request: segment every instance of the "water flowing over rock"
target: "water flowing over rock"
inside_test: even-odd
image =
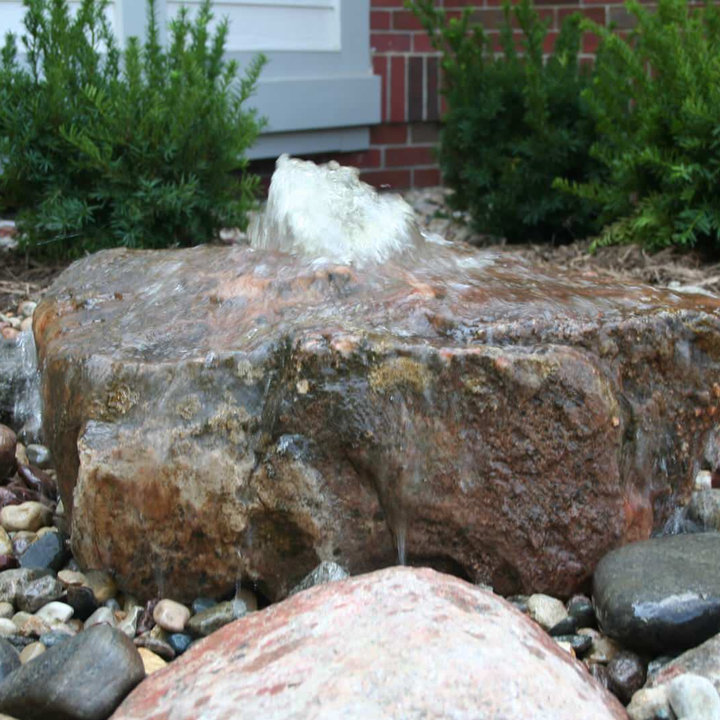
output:
[[[600,558],[614,546],[647,537],[690,490],[696,471],[720,461],[716,421],[720,398],[720,300],[550,272],[503,255],[428,243],[409,259],[398,257],[377,266],[350,268],[247,247],[207,247],[163,252],[112,250],[79,260],[59,277],[35,312],[34,325],[42,370],[46,443],[56,461],[62,501],[72,520],[73,551],[83,567],[111,569],[122,588],[139,597],[163,596],[183,600],[232,592],[238,578],[255,583],[270,600],[282,597],[321,561],[335,561],[354,574],[401,562],[431,566],[492,585],[498,592],[541,592],[564,597],[586,584]]]
[[[155,718],[226,720],[243,716],[274,720],[400,718],[407,720],[512,720],[529,717],[535,720],[620,720],[628,717],[619,702],[592,679],[582,666],[556,645],[540,628],[499,597],[460,580],[425,569],[394,568],[316,587],[229,625],[192,647],[161,674],[147,679],[120,706],[111,720],[148,720]]]

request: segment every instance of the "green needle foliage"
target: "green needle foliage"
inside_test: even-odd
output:
[[[427,30],[433,46],[442,53],[443,91],[449,104],[441,137],[439,158],[445,181],[454,191],[450,201],[459,209],[468,210],[478,231],[504,237],[511,241],[563,242],[595,231],[596,208],[594,199],[570,195],[552,187],[554,179],[559,176],[585,183],[597,177],[601,167],[588,153],[595,138],[593,122],[580,92],[589,85],[589,72],[578,63],[581,34],[578,17],[567,18],[556,41],[553,55],[545,62],[544,49],[547,27],[527,0],[511,8],[509,1],[504,4],[505,20],[501,30],[499,52],[480,24],[472,22],[472,8],[467,8],[460,18],[450,18],[431,0],[405,0]],[[513,34],[513,22],[521,32],[520,48]]]
[[[212,16],[210,0],[204,0],[193,21],[184,7],[169,25],[167,46],[161,44],[153,0],[149,0],[147,33],[144,44],[133,37],[121,52],[106,17],[108,0],[83,0],[75,15],[69,11],[67,0],[25,0],[24,59],[19,59],[17,38],[8,35],[0,57],[0,206],[16,210],[23,243],[32,253],[70,258],[108,246],[159,247],[196,244],[210,240],[222,226],[246,227],[248,210],[253,206],[258,179],[247,172],[245,153],[257,137],[262,123],[244,106],[253,91],[265,58],[257,57],[240,80],[236,64],[223,59],[228,22],[222,21],[213,35],[208,29]]]
[[[690,10],[686,0],[658,0],[657,11],[648,10],[634,0],[625,3],[637,24],[627,38],[588,21],[583,26],[602,37],[593,86],[584,94],[596,118],[599,137],[591,152],[607,169],[606,180],[578,184],[569,178],[556,184],[579,197],[598,201],[603,209],[602,218],[607,224],[598,243],[638,242],[650,249],[699,246],[720,253],[720,11],[714,3]]]

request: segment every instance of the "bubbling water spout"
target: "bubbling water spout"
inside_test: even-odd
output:
[[[300,254],[337,263],[359,265],[383,262],[393,255],[418,249],[425,241],[415,222],[412,208],[400,196],[380,194],[373,188],[359,179],[359,172],[356,168],[342,166],[333,161],[321,166],[284,155],[278,158],[271,182],[266,209],[252,221],[249,232],[252,247]]]

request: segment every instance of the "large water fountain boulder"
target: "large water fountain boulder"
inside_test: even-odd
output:
[[[718,464],[716,424],[720,393],[720,300],[535,269],[511,257],[430,244],[412,256],[360,269],[301,261],[278,252],[240,247],[208,247],[164,252],[113,250],[80,260],[61,275],[36,311],[34,328],[42,367],[45,433],[56,459],[62,499],[72,518],[72,547],[82,566],[111,568],[122,587],[142,597],[159,593],[180,598],[227,593],[237,581],[256,582],[271,599],[281,597],[321,560],[336,560],[353,574],[396,563],[425,564],[493,585],[500,593],[539,591],[564,596],[586,583],[599,559],[611,548],[649,535],[688,492],[697,469]]]

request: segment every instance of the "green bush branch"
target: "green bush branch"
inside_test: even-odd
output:
[[[27,0],[22,39],[26,62],[20,62],[17,37],[8,34],[0,58],[0,206],[16,210],[23,244],[35,253],[67,258],[108,246],[153,247],[197,244],[211,239],[222,226],[247,226],[247,212],[253,205],[258,179],[248,172],[245,153],[258,136],[262,122],[244,106],[254,89],[265,58],[258,56],[239,79],[237,64],[223,59],[228,25],[224,20],[211,35],[211,0],[204,0],[193,21],[185,8],[170,22],[167,48],[162,45],[153,0],[149,0],[146,41],[131,38],[122,53],[105,16],[109,0],[84,0],[73,17],[65,0]]]

